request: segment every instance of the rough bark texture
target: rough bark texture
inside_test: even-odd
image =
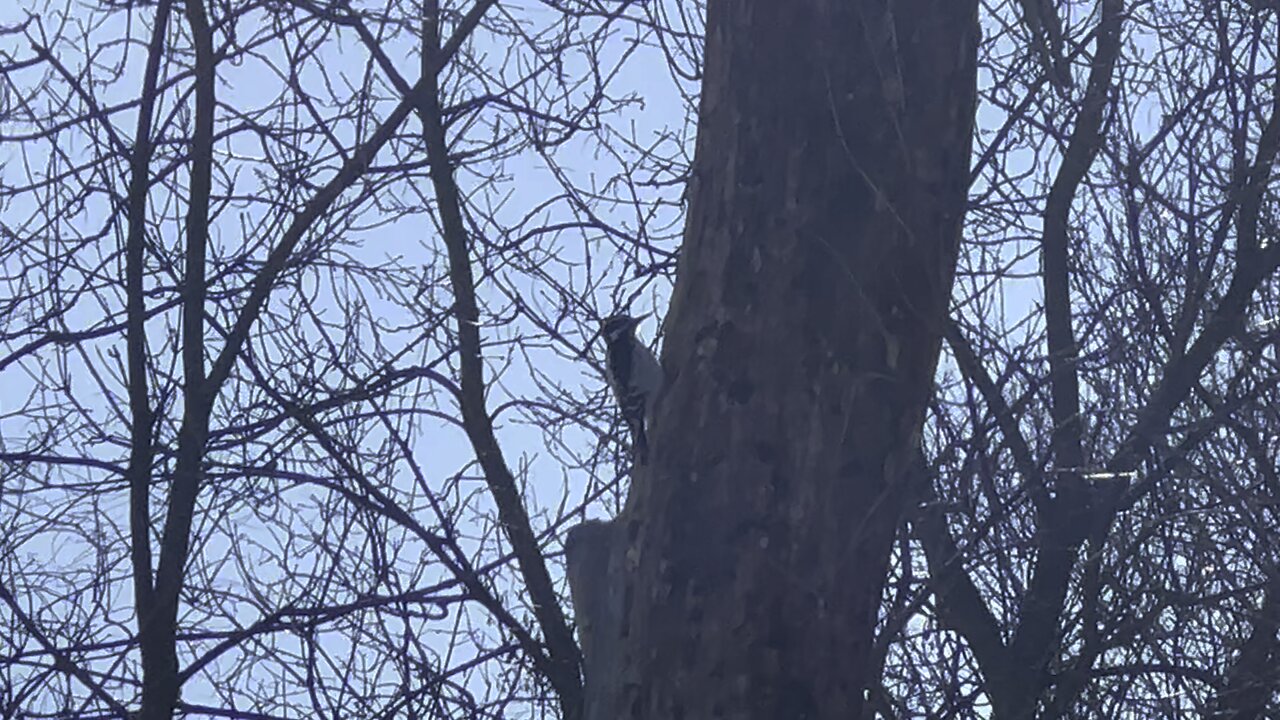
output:
[[[583,717],[587,720],[609,720],[616,717],[613,706],[616,690],[611,680],[619,676],[622,659],[622,644],[619,640],[619,631],[624,624],[625,546],[621,522],[588,521],[569,530],[565,544],[567,575],[582,652],[584,684]]]
[[[650,464],[637,477],[622,524],[629,580],[616,711],[600,717],[667,718],[858,718],[887,556],[905,495],[905,472],[913,460],[943,330],[967,188],[975,94],[976,4],[969,0],[800,0],[784,3],[713,0],[708,9],[706,68],[690,212],[663,357],[669,383],[655,415]]]

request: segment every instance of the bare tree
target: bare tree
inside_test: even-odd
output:
[[[683,130],[627,138],[610,124],[636,117],[641,102],[618,76],[634,56],[662,60],[660,10],[619,4],[520,9],[489,1],[420,5],[161,2],[48,7],[6,28],[4,222],[3,428],[4,560],[0,573],[6,713],[163,718],[179,713],[218,716],[500,717],[512,712],[576,717],[581,707],[578,659],[555,568],[559,532],[576,513],[616,500],[618,447],[605,424],[599,380],[573,381],[597,319],[642,286],[620,284],[619,268],[652,268],[670,262]],[[580,173],[565,162],[600,149],[615,156]],[[602,187],[583,184],[603,171],[617,176]]]
[[[980,159],[941,387],[928,426],[919,509],[895,561],[896,589],[887,613],[884,717],[908,716],[923,709],[957,717],[1036,718],[1149,717],[1263,717],[1276,704],[1274,599],[1275,545],[1274,348],[1275,268],[1273,167],[1280,138],[1280,99],[1274,87],[1277,28],[1274,14],[1243,5],[1100,2],[1082,14],[1061,3],[1078,84],[1072,93],[1053,93],[1044,76],[994,75],[982,94],[999,119],[978,154]],[[998,35],[987,40],[991,54],[1003,44]]]
[[[1280,138],[1276,3],[1256,1],[760,2],[227,0],[50,1],[0,12],[0,702],[4,717],[462,717],[1265,718],[1277,715],[1280,536],[1276,159]],[[634,468],[600,377],[595,331],[602,314],[657,309],[667,384],[654,424],[651,463]]]

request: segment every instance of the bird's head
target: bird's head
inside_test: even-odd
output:
[[[613,314],[601,320],[601,333],[605,338],[607,342],[612,342],[634,331],[634,329],[647,315],[632,317],[626,314]]]

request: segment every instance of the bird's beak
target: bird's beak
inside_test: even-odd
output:
[[[637,326],[642,321],[648,318],[652,313],[646,313],[639,315],[632,318],[632,325]]]

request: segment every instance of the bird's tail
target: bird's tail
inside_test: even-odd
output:
[[[647,437],[643,423],[638,422],[636,423],[631,423],[631,430],[633,442],[633,451],[636,464],[642,465],[647,464],[648,446]]]

